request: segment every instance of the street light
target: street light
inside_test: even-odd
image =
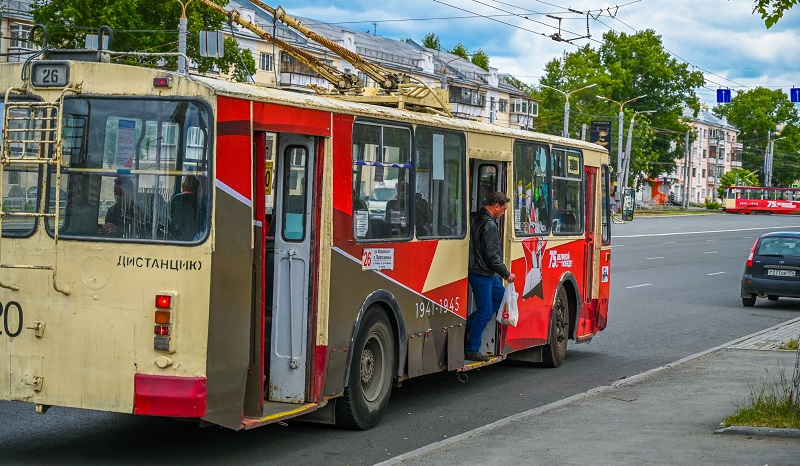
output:
[[[565,96],[564,119],[564,124],[562,136],[569,137],[569,132],[568,128],[569,120],[570,103],[569,98],[570,95],[579,91],[594,87],[596,83],[590,85],[568,92],[549,86],[540,83],[540,87],[544,87],[561,93]]]
[[[632,158],[632,138],[635,116],[641,114],[653,113],[657,110],[647,110],[643,111],[635,111],[631,118],[628,136],[624,158],[622,171],[623,173],[623,187],[627,189],[628,183],[630,166],[630,162]]]
[[[771,180],[773,172],[774,145],[775,141],[786,139],[786,137],[782,137],[770,140],[768,136],[768,143],[766,153],[765,152],[764,171],[765,181],[764,186],[771,187],[772,184]]]
[[[618,123],[619,133],[617,147],[618,145],[617,172],[617,184],[618,190],[617,194],[618,198],[622,194],[621,190],[623,189],[622,182],[622,154],[623,124],[624,117],[623,108],[626,104],[647,96],[646,94],[621,102],[602,96],[597,95],[597,98],[611,102],[619,105],[620,111],[619,109]]]

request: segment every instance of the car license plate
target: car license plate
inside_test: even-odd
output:
[[[767,275],[772,276],[793,277],[797,276],[796,275],[796,271],[792,270],[784,270],[768,269],[767,271]]]

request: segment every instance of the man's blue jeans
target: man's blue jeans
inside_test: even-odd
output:
[[[494,314],[498,309],[502,301],[505,290],[499,277],[483,275],[475,273],[468,273],[468,281],[471,287],[477,310],[469,315],[466,322],[466,331],[468,335],[468,340],[465,346],[465,354],[470,354],[480,350],[482,338],[482,333]]]

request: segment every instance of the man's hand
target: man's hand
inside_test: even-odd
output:
[[[105,223],[99,228],[98,233],[98,234],[105,235],[113,235],[117,234],[118,230],[118,226],[112,223]]]
[[[509,283],[513,283],[515,280],[515,274],[511,273],[510,274],[506,280]]]

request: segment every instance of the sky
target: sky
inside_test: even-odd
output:
[[[701,101],[711,106],[716,105],[716,89],[730,88],[734,93],[760,87],[784,90],[789,96],[789,89],[800,85],[800,6],[788,11],[777,24],[768,30],[759,15],[752,13],[754,0],[617,0],[572,0],[568,2],[531,0],[356,0],[327,2],[304,0],[285,0],[281,5],[290,15],[319,20],[397,40],[409,38],[421,43],[425,35],[432,32],[438,36],[444,49],[448,49],[460,42],[471,52],[481,49],[490,56],[490,66],[530,84],[537,84],[547,62],[585,45],[596,49],[601,45],[603,34],[609,30],[629,34],[652,28],[662,39],[663,46],[676,60],[704,73],[706,85],[697,91]],[[552,40],[555,34],[570,42]]]

